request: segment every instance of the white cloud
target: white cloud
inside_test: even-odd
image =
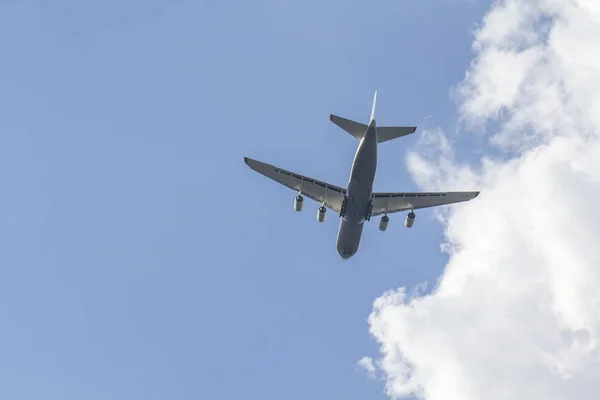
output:
[[[485,157],[479,167],[457,163],[450,144],[440,132],[430,132],[428,145],[437,147],[409,155],[408,164],[419,185],[429,188],[479,188],[483,191],[477,200],[452,208],[443,221],[451,260],[431,295],[407,294],[404,288],[387,293],[376,301],[370,318],[371,332],[381,344],[381,359],[374,362],[387,379],[387,393],[392,397],[416,395],[429,400],[456,399],[597,399],[600,386],[600,188],[600,0],[507,0],[493,4],[475,38],[476,57],[459,91],[462,96],[461,112],[465,120],[478,123],[494,121],[501,127],[489,139],[505,152],[501,161]]]
[[[363,357],[357,364],[358,366],[367,372],[369,377],[371,378],[375,378],[376,368],[375,364],[372,358],[368,357]]]

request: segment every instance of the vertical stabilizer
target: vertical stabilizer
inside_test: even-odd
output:
[[[375,117],[375,112],[377,96],[377,91],[376,89],[374,96],[372,107],[371,117],[370,118],[369,125],[374,121]]]

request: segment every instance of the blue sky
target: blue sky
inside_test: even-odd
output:
[[[394,216],[385,235],[373,223],[366,227],[359,253],[346,263],[335,254],[336,216],[331,214],[325,224],[316,223],[316,203],[307,203],[302,214],[292,211],[294,193],[249,170],[242,159],[248,156],[339,185],[346,185],[357,141],[328,121],[329,112],[361,121],[368,118],[374,89],[378,89],[378,123],[418,125],[417,135],[381,145],[376,190],[416,190],[405,168],[405,156],[424,128],[454,127],[456,110],[448,91],[462,78],[471,58],[471,31],[490,3],[446,0],[358,2],[261,0],[250,2],[138,0],[93,2],[8,0],[0,6],[0,151],[2,274],[0,281],[0,397],[15,399],[228,399],[237,397],[271,399],[383,399],[383,385],[355,368],[359,358],[377,353],[366,322],[374,299],[388,289],[435,280],[446,260],[439,248],[443,236],[430,211],[421,212],[412,231],[403,228],[403,215]]]

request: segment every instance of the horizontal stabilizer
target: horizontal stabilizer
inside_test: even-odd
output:
[[[361,123],[357,122],[347,119],[331,114],[329,119],[338,126],[344,130],[349,133],[357,139],[360,140],[362,139],[367,129],[367,126]]]
[[[386,142],[387,141],[414,133],[416,131],[416,127],[410,127],[378,127],[377,129],[378,143]]]

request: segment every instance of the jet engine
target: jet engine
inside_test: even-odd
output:
[[[326,213],[327,209],[323,206],[322,206],[318,208],[317,219],[319,222],[323,222],[325,221]]]
[[[300,195],[298,195],[295,199],[294,203],[294,207],[295,211],[301,211],[303,207],[303,197]]]
[[[411,211],[407,216],[405,221],[405,225],[407,228],[411,228],[413,226],[415,219],[415,213]]]
[[[387,229],[389,222],[389,217],[386,215],[385,215],[381,218],[379,228],[381,231],[385,231]]]

